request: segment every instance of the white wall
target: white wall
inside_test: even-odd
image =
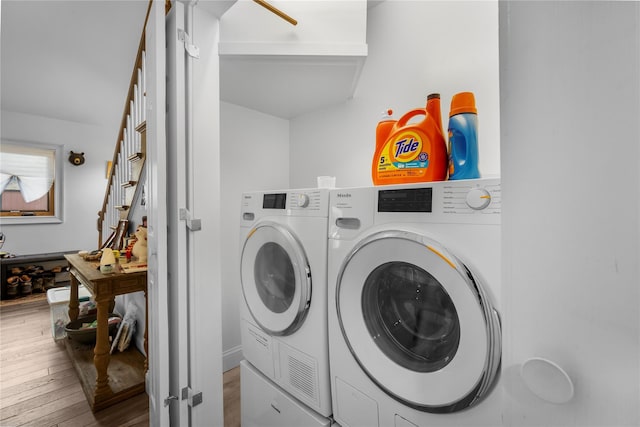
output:
[[[92,250],[97,248],[98,242],[97,222],[98,212],[101,208],[106,187],[106,162],[112,159],[118,129],[107,129],[94,125],[65,121],[2,110],[1,133],[2,139],[63,145],[63,183],[63,211],[64,223],[52,224],[13,225],[2,224],[1,228],[8,238],[2,250],[21,255],[74,250]],[[85,153],[85,163],[81,166],[75,166],[66,161],[71,150]]]
[[[504,378],[507,401],[505,419],[506,425],[611,426],[640,425],[640,223],[640,2],[518,2],[501,3],[500,19],[503,227]],[[551,404],[535,396],[525,386],[518,373],[523,362],[532,357],[544,357],[560,365],[574,381],[575,397],[566,404]],[[544,390],[557,392],[556,376],[545,377],[549,382]]]
[[[428,93],[441,93],[443,127],[446,129],[451,96],[460,91],[473,91],[476,97],[479,124],[480,170],[483,175],[499,174],[500,144],[498,33],[498,3],[494,1],[472,2],[386,1],[368,10],[367,37],[369,52],[353,99],[339,106],[297,117],[291,120],[291,187],[308,187],[316,185],[316,177],[320,175],[336,175],[338,187],[371,185],[371,163],[375,146],[375,129],[382,112],[389,108],[394,109],[394,117],[398,118],[408,111],[425,105]]]
[[[289,121],[264,114],[229,103],[221,103],[221,145],[220,149],[221,163],[221,198],[224,202],[222,208],[222,281],[223,357],[224,370],[227,370],[237,365],[241,359],[240,325],[239,306],[242,297],[239,262],[240,226],[239,216],[241,201],[241,194],[248,191],[289,188]]]

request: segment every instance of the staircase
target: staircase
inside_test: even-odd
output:
[[[145,112],[146,108],[145,61],[145,34],[143,30],[136,58],[116,145],[108,176],[107,185],[102,207],[98,214],[97,228],[98,232],[98,248],[122,249],[124,245],[124,238],[128,230],[128,225],[137,204],[144,203],[143,187],[144,171],[146,148],[146,123]]]

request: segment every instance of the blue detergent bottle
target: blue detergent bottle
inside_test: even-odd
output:
[[[449,163],[449,180],[472,179],[480,178],[478,163],[477,112],[474,96],[472,92],[462,92],[454,95],[451,102],[451,107],[449,116],[448,135]]]

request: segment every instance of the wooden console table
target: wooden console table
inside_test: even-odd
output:
[[[78,291],[78,283],[82,284],[93,294],[97,307],[97,326],[95,347],[80,344],[70,339],[65,340],[67,351],[78,373],[84,392],[93,412],[100,410],[145,391],[145,375],[147,367],[147,360],[132,343],[126,351],[110,353],[110,345],[108,331],[108,317],[110,309],[114,304],[115,296],[134,292],[143,291],[146,303],[147,297],[147,278],[146,271],[130,273],[123,273],[119,265],[113,273],[103,274],[97,269],[95,263],[85,261],[77,254],[65,255],[70,267],[71,288],[69,306],[69,316],[71,320],[77,319],[79,314]],[[148,355],[146,323],[144,337],[144,350]],[[148,320],[147,308],[145,306],[145,315]]]

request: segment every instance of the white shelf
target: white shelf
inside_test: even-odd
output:
[[[367,54],[367,45],[328,46],[314,45],[287,47],[277,44],[263,45],[236,43],[220,43],[220,88],[221,100],[282,118],[289,119],[316,110],[340,104],[352,98]]]
[[[368,51],[366,39],[367,0],[318,0],[311,2],[273,2],[275,6],[297,21],[298,25],[291,25],[253,2],[238,2],[226,12],[220,21],[220,40],[218,47],[220,62],[220,100],[286,119],[290,119],[303,114],[344,103],[353,97]]]

